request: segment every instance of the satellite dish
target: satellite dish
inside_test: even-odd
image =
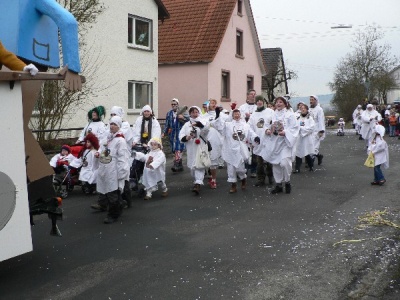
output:
[[[14,212],[16,205],[16,188],[13,182],[8,175],[0,171],[0,232],[4,228],[11,218]]]

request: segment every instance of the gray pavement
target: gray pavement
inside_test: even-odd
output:
[[[36,225],[32,231],[35,251],[0,263],[0,299],[247,299],[400,299],[398,252],[400,247],[398,230],[390,226],[370,227],[364,230],[356,230],[357,218],[371,211],[388,209],[387,218],[400,224],[398,196],[399,180],[400,139],[389,138],[391,167],[384,171],[387,181],[383,187],[371,186],[373,171],[363,166],[366,156],[363,141],[359,141],[352,131],[347,131],[345,137],[339,137],[331,130],[322,145],[323,162],[312,174],[302,167],[302,173],[292,175],[292,194],[270,195],[267,188],[254,188],[255,179],[249,179],[248,189],[231,196],[226,178],[226,169],[219,170],[217,190],[202,187],[200,197],[190,193],[191,181],[188,170],[179,174],[172,174],[168,166],[167,183],[170,195],[164,199],[156,192],[150,202],[135,198],[132,209],[125,210],[120,222],[109,225],[102,224],[105,213],[94,212],[89,208],[97,196],[84,196],[78,188],[64,201],[65,219],[59,224],[64,237],[56,238],[49,236],[50,224],[46,216],[35,217]],[[362,242],[344,243],[334,246],[337,241],[366,239]]]

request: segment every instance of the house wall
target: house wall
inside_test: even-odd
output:
[[[400,101],[400,68],[399,66],[392,74],[392,75],[396,81],[398,87],[390,90],[387,94],[387,103],[392,103],[396,100]]]
[[[126,113],[125,119],[132,124],[139,114],[128,113],[128,80],[152,82],[153,86],[153,108],[156,113],[158,109],[158,12],[158,7],[155,1],[127,0],[116,1],[112,0],[103,0],[106,9],[98,18],[96,22],[85,37],[87,44],[86,50],[88,55],[84,54],[85,50],[81,50],[81,57],[83,68],[82,75],[86,76],[87,85],[90,85],[95,95],[74,114],[71,120],[62,127],[84,126],[87,122],[86,117],[87,111],[95,106],[102,105],[106,108],[107,114],[106,118],[108,122],[110,108],[115,105],[123,107]],[[153,20],[152,24],[153,28],[153,50],[150,51],[128,48],[128,14],[134,15]]]
[[[259,95],[261,92],[261,85],[262,71],[259,64],[258,57],[260,54],[260,49],[255,47],[252,33],[247,12],[243,6],[243,16],[237,16],[237,7],[235,7],[233,14],[230,20],[219,50],[214,60],[209,65],[208,74],[209,72],[209,79],[208,84],[209,88],[209,98],[215,98],[220,102],[221,98],[222,70],[230,70],[230,94],[231,102],[237,102],[239,105],[245,103],[247,90],[247,76],[250,75],[254,77],[254,88]],[[243,30],[243,54],[244,58],[239,58],[235,56],[236,52],[236,33],[237,29]],[[229,107],[230,103],[221,103],[225,108]]]
[[[165,118],[166,113],[171,109],[170,103],[172,98],[178,98],[181,106],[187,105],[189,107],[194,105],[201,106],[203,102],[207,100],[209,95],[208,88],[208,64],[203,63],[194,64],[185,64],[163,65],[159,65],[159,80],[158,84],[159,88],[159,110],[158,112],[159,118]]]

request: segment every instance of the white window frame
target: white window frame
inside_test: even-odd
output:
[[[128,112],[135,113],[140,113],[143,106],[148,105],[150,105],[150,107],[153,107],[153,83],[151,82],[139,81],[131,80],[129,81],[128,82]],[[136,106],[137,102],[136,95],[136,91],[137,85],[147,85],[149,90],[148,91],[148,96],[147,103],[141,104],[137,107]]]
[[[152,50],[153,48],[153,21],[149,19],[137,16],[130,14],[128,14],[128,47],[132,48],[136,48],[146,50]],[[149,46],[147,46],[136,44],[136,20],[149,23],[148,37],[149,39]],[[129,22],[133,22],[131,23],[132,29],[132,35],[131,40],[132,38],[132,43],[129,43]]]

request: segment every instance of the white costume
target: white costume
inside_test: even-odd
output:
[[[314,138],[313,134],[315,125],[314,119],[308,114],[304,116],[300,114],[297,120],[300,130],[295,149],[295,156],[302,158],[308,155],[313,155],[315,147],[314,146]]]
[[[143,125],[143,131],[142,133],[143,113],[145,111],[150,111],[152,114],[152,110],[149,105],[145,105],[142,109],[141,114],[137,119],[133,128],[133,143],[140,143],[142,138],[146,139],[148,142],[151,138],[156,137],[161,138],[161,127],[158,121],[155,117],[151,116],[149,120],[145,120]],[[149,124],[151,121],[151,128],[149,128]],[[148,134],[144,138],[143,134],[145,135]]]
[[[123,134],[128,146],[128,149],[131,149],[133,141],[133,130],[130,126],[129,122],[127,121],[123,121],[121,126],[120,130]],[[123,120],[125,113],[122,107],[117,106],[113,106],[110,111],[110,114],[114,114],[122,118]],[[107,127],[107,132],[109,132],[109,123]]]
[[[355,129],[357,134],[360,134],[362,123],[362,121],[361,116],[364,111],[362,110],[362,106],[360,105],[358,105],[356,109],[354,111],[352,115],[353,121],[353,125],[354,123]]]
[[[361,117],[362,123],[361,132],[362,138],[366,139],[367,146],[369,141],[369,140],[372,136],[373,131],[376,125],[382,118],[380,113],[375,110],[372,104],[368,104],[366,110],[362,113]],[[368,108],[373,108],[369,111]]]
[[[89,182],[87,183],[92,184],[96,183],[96,177],[95,172],[98,167],[98,161],[95,157],[96,150],[85,149],[82,156],[78,159],[77,159],[72,163],[75,165],[79,165],[78,167],[82,166],[79,175],[79,180],[83,182]]]
[[[246,114],[247,113],[249,113],[251,115],[256,111],[257,107],[255,103],[254,104],[250,104],[246,103],[244,104],[243,104],[238,108],[241,114],[241,119],[245,120]]]
[[[158,190],[159,185],[164,193],[168,191],[165,184],[166,176],[165,170],[166,162],[166,158],[164,153],[161,148],[158,148],[156,150],[152,150],[146,154],[139,152],[135,153],[135,159],[145,162],[145,165],[142,180],[142,184],[144,185],[149,197],[151,197],[151,193]],[[161,139],[152,138],[148,143],[155,141],[161,146]],[[148,167],[151,166],[152,168]]]
[[[69,154],[65,156],[60,153],[52,157],[50,161],[50,166],[53,166],[51,167],[56,168],[57,166],[57,162],[60,161],[67,162],[69,166],[69,164],[77,157],[73,156],[70,152]]]
[[[325,139],[325,118],[323,110],[321,106],[319,105],[317,96],[313,95],[311,97],[315,98],[315,99],[317,103],[314,108],[310,106],[309,111],[310,114],[313,118],[315,122],[314,133],[314,139],[315,153],[313,154],[319,154],[320,142]],[[324,133],[320,133],[322,130]]]
[[[250,127],[255,133],[260,138],[265,135],[265,129],[270,127],[270,124],[272,120],[272,116],[274,112],[272,109],[268,108],[264,108],[261,112],[256,110],[251,116],[248,122],[250,126]],[[259,156],[261,156],[260,154],[262,150],[262,148],[261,144],[254,144],[253,147],[254,145],[253,153]]]
[[[273,134],[269,135],[264,134],[261,140],[261,144],[263,148],[261,155],[263,159],[273,165],[273,175],[276,183],[279,184],[283,181],[287,183],[290,182],[290,176],[292,172],[292,152],[299,134],[299,125],[294,114],[285,108],[280,110],[275,110],[272,119],[271,131],[274,132],[274,128],[280,128],[277,124],[281,124],[282,128],[285,132],[284,136],[277,135]]]
[[[222,135],[218,132],[214,125],[217,121],[215,120],[216,116],[216,112],[214,111],[208,111],[208,112],[202,115],[202,117],[209,121],[210,125],[209,131],[207,137],[208,141],[211,143],[212,147],[212,151],[210,152],[211,168],[216,168],[219,164],[219,160],[221,157],[222,143],[223,139]]]
[[[99,166],[96,171],[97,181],[97,191],[102,194],[104,194],[115,191],[119,189],[122,193],[125,184],[125,180],[128,180],[130,171],[129,159],[130,155],[126,142],[121,131],[118,131],[116,134],[110,133],[109,134],[105,143],[101,145],[99,151],[101,155],[104,155],[105,151],[109,150],[109,154],[112,159],[109,163],[103,162],[101,157],[99,160]],[[112,119],[117,117],[113,117]]]
[[[92,133],[97,137],[100,142],[103,139],[107,136],[107,128],[104,122],[100,120],[96,121],[91,121],[85,126],[83,130],[82,130],[77,142],[82,142],[87,134],[91,132]]]
[[[370,143],[368,150],[368,151],[372,151],[374,155],[375,165],[375,166],[382,165],[382,167],[386,169],[389,168],[389,155],[388,146],[385,140],[383,140],[383,137],[385,133],[385,129],[382,125],[377,125],[375,129],[378,134],[379,132],[380,136],[375,136],[375,143]]]
[[[235,183],[237,182],[237,175],[241,181],[246,178],[246,172],[245,163],[249,157],[248,147],[254,140],[257,136],[255,132],[250,127],[250,125],[241,119],[239,121],[233,120],[225,123],[226,117],[221,115],[215,124],[219,132],[220,132],[224,139],[222,147],[222,157],[227,164],[228,182]]]
[[[199,137],[201,136],[206,139],[209,129],[209,122],[200,115],[201,111],[198,107],[195,108],[199,111],[199,115],[196,119],[190,118],[190,120],[184,124],[180,131],[179,136],[179,141],[186,143],[187,153],[187,165],[191,171],[191,174],[194,179],[194,184],[198,184],[203,185],[204,174],[205,172],[205,168],[200,168],[196,167],[196,160],[197,152],[201,146],[207,148],[206,143]],[[203,126],[203,128],[195,127],[191,125],[196,122],[200,122]],[[192,138],[187,141],[181,139],[187,136],[192,136]]]

